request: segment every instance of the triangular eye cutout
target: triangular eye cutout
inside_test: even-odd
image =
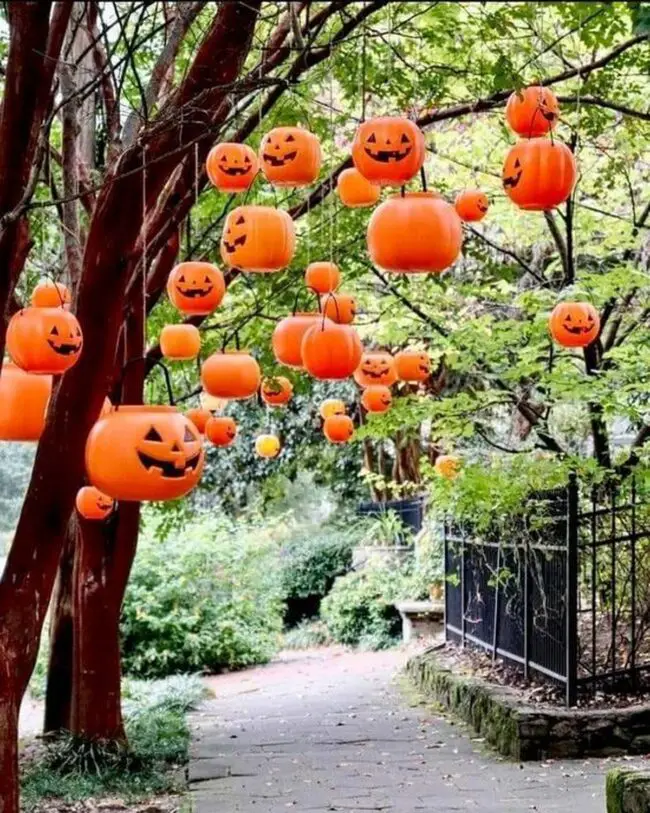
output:
[[[367,138],[368,143],[376,143],[376,137],[374,133],[370,133],[372,134]]]
[[[402,134],[401,138],[401,142],[402,144],[406,144],[410,143],[410,140],[406,134]]]
[[[183,440],[185,441],[183,442],[195,442],[197,439],[188,427],[185,427],[185,431]]]
[[[286,142],[293,142],[295,141],[295,137],[291,134],[288,134],[285,139]]]
[[[236,222],[236,225],[240,225],[245,224],[246,221],[245,220],[243,216],[239,216]]]
[[[228,160],[226,155],[224,154],[223,154],[220,159],[220,161],[225,162]]]
[[[567,314],[565,321],[572,321],[572,319],[571,314]]]
[[[182,275],[178,278],[178,282],[184,283],[186,280],[184,275]]]
[[[519,159],[517,157],[514,164],[515,168],[520,168],[521,164]]]
[[[204,282],[206,283],[210,283],[211,282],[210,278],[206,275],[204,278]]]
[[[247,154],[244,159],[245,163],[251,164],[251,160]]]
[[[55,335],[58,336],[59,334],[59,332],[56,326],[55,326],[51,329],[50,333],[51,335]]]
[[[163,439],[156,429],[152,426],[149,430],[147,434],[145,435],[144,440],[158,442],[162,442]]]

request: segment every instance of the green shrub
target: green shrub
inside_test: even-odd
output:
[[[359,534],[331,523],[320,528],[312,527],[300,528],[283,547],[281,552],[282,584],[284,593],[288,599],[316,596],[322,597],[328,593],[336,577],[343,574],[349,570],[352,562],[352,548],[357,543]]]
[[[296,626],[284,634],[283,645],[284,649],[292,649],[299,650],[328,645],[332,643],[332,638],[327,626],[323,621],[316,619],[305,619]]]

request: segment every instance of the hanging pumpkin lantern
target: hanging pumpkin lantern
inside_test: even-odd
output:
[[[172,360],[188,360],[196,358],[200,352],[201,342],[200,331],[193,325],[185,324],[165,325],[160,333],[160,344],[162,355],[166,358]]]
[[[228,403],[227,399],[216,397],[202,390],[199,395],[199,399],[202,408],[211,412],[221,413],[224,410]]]
[[[113,511],[115,503],[113,499],[92,486],[81,487],[76,496],[76,508],[81,517],[88,520],[103,520]]]
[[[379,117],[363,122],[357,130],[352,149],[352,156],[356,169],[370,182],[386,185],[401,186],[413,178],[420,170],[424,162],[426,151],[424,135],[415,123],[403,117]]]
[[[368,249],[373,263],[380,268],[397,273],[440,273],[454,263],[460,252],[463,240],[461,221],[454,208],[434,193],[415,192],[389,198],[374,211],[368,225],[367,236]]]
[[[260,385],[261,374],[258,363],[249,353],[242,351],[228,351],[212,354],[201,366],[201,381],[204,389],[213,396],[234,400],[246,399],[255,395]]]
[[[317,294],[327,294],[336,290],[340,284],[341,276],[338,266],[332,262],[314,262],[309,264],[305,272],[305,285]]]
[[[545,138],[535,138],[525,141],[520,141],[509,150],[503,167],[502,180],[505,192],[516,205],[525,210],[546,210],[554,208],[569,198],[575,185],[577,170],[574,155],[566,145],[558,141],[553,142]]]
[[[354,436],[354,425],[352,420],[349,416],[336,414],[328,417],[324,420],[323,431],[326,438],[333,443],[346,443]]]
[[[76,363],[81,353],[83,342],[81,328],[75,316],[62,308],[29,307],[16,312],[8,324],[6,339],[7,350],[16,364],[29,373],[53,375],[64,373]]]
[[[225,142],[215,145],[210,151],[206,160],[206,172],[211,183],[222,192],[235,193],[248,189],[254,180],[259,168],[256,153],[252,148],[245,144],[233,142]]]
[[[430,359],[427,353],[422,351],[408,350],[397,352],[394,358],[397,376],[399,380],[409,382],[421,382],[427,380],[431,374],[431,364]]]
[[[226,218],[220,248],[222,260],[229,266],[252,272],[267,273],[280,271],[292,261],[295,250],[295,227],[292,219],[287,212],[270,207],[250,205],[235,208]]]
[[[52,376],[29,374],[6,360],[0,371],[0,440],[17,441],[39,441],[44,428],[48,403],[52,386]]]
[[[386,352],[364,352],[359,365],[354,373],[354,380],[362,387],[366,387],[376,385],[383,385],[389,387],[397,380],[397,374],[394,360],[391,354]]]
[[[584,302],[563,302],[556,305],[551,314],[549,321],[549,329],[554,340],[559,344],[565,347],[585,347],[597,340],[600,330],[600,319],[597,311],[592,304]]]
[[[172,269],[167,282],[167,291],[171,302],[180,312],[191,315],[206,315],[211,313],[221,302],[225,294],[225,285],[223,274],[215,265],[206,262],[188,261],[179,264]]]
[[[356,316],[357,310],[357,306],[355,298],[349,294],[341,293],[331,293],[321,297],[321,307],[325,315],[334,322],[341,324],[349,324],[353,322]]]
[[[272,377],[265,377],[262,381],[260,388],[260,392],[263,402],[271,406],[283,406],[290,400],[293,394],[293,385],[285,376],[274,376]]]
[[[208,440],[214,445],[222,448],[231,446],[235,441],[237,434],[237,425],[233,418],[225,416],[217,416],[209,419],[206,425],[205,434]]]
[[[207,422],[213,417],[211,413],[208,409],[200,407],[202,408],[192,408],[186,411],[185,415],[195,426],[201,434],[205,434],[206,426]]]
[[[51,308],[66,307],[71,304],[71,295],[69,290],[65,284],[46,279],[39,282],[34,289],[31,296],[31,305],[34,307],[44,307]]]
[[[192,422],[173,407],[140,405],[136,406],[122,406],[97,421],[89,434],[86,445],[86,468],[91,484],[114,499],[129,501],[166,500],[182,497],[196,486],[203,472],[204,456],[200,435]]]
[[[344,402],[338,399],[327,399],[322,402],[319,408],[319,414],[323,420],[333,415],[346,415],[346,408]]]
[[[374,206],[379,200],[381,193],[381,187],[377,184],[371,182],[364,177],[356,168],[349,168],[342,171],[339,176],[337,182],[337,191],[342,204],[350,208],[360,208]]]
[[[302,370],[303,365],[301,351],[303,337],[309,328],[322,322],[322,314],[314,313],[297,313],[286,317],[277,324],[272,335],[272,345],[275,358],[280,364]]]
[[[256,452],[260,457],[267,458],[273,458],[277,457],[281,450],[281,444],[279,439],[277,436],[270,434],[264,434],[257,437],[255,441],[255,448]]]
[[[301,348],[302,358],[304,367],[309,374],[318,379],[327,380],[338,380],[346,378],[351,375],[358,366],[362,356],[363,348],[357,333],[352,327],[335,323],[325,319],[313,326],[305,333]]]
[[[389,387],[382,385],[372,385],[365,388],[361,396],[361,403],[366,410],[371,413],[383,413],[390,409],[392,402],[392,395]]]
[[[453,479],[459,474],[461,462],[458,457],[451,455],[439,455],[436,459],[434,465],[435,470],[438,474],[446,479]]]
[[[321,164],[321,149],[319,140],[314,134],[300,127],[276,127],[265,135],[260,145],[260,162],[263,174],[271,184],[282,187],[296,187],[308,185],[314,182],[319,175]]]
[[[477,222],[482,220],[485,216],[489,207],[489,202],[487,196],[479,190],[473,189],[467,189],[459,193],[456,198],[454,204],[456,211],[461,219],[466,222]]]
[[[528,138],[545,135],[555,127],[559,118],[559,106],[558,101],[553,91],[548,88],[539,86],[532,86],[527,88],[513,92],[507,101],[505,113],[508,124],[516,134]]]

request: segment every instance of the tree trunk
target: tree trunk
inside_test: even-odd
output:
[[[15,691],[16,686],[8,683],[3,685],[0,694],[0,813],[19,813],[18,749],[18,701]]]

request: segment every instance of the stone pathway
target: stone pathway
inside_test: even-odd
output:
[[[604,813],[604,773],[620,760],[590,760],[522,765],[509,763],[491,755],[465,729],[421,707],[410,707],[408,699],[393,679],[405,662],[405,652],[355,653],[329,649],[305,653],[292,653],[270,666],[209,679],[215,695],[192,720],[195,733],[190,773],[194,813],[286,813],[291,809],[305,813],[324,813],[328,811],[388,811],[392,813],[525,813]],[[626,765],[643,764],[629,760]]]

